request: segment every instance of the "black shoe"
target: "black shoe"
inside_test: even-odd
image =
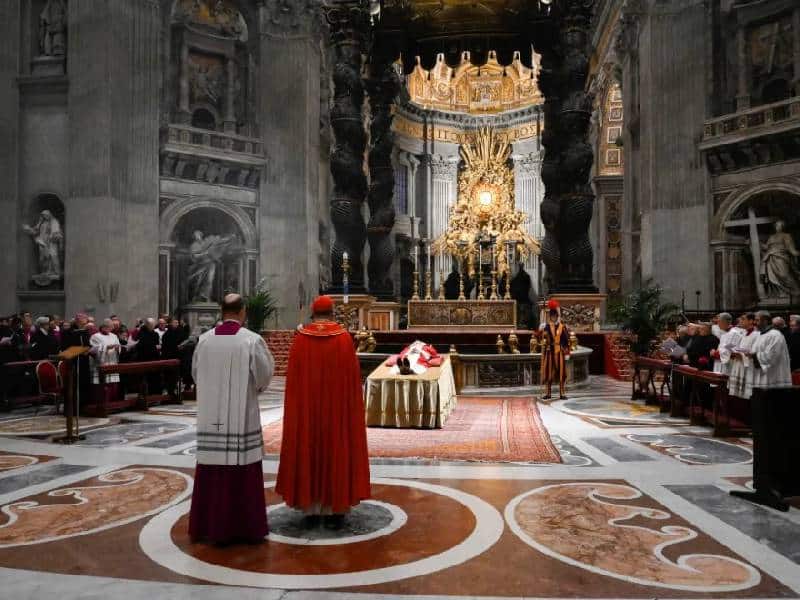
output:
[[[542,400],[549,400],[553,397],[549,394],[542,396]]]
[[[324,518],[324,525],[326,529],[335,530],[340,530],[344,526],[345,514],[335,514],[333,515],[326,515]]]
[[[564,400],[568,399],[566,395],[560,395],[559,398],[560,400]]]
[[[318,528],[321,522],[321,515],[307,515],[303,517],[302,526],[306,529],[314,529]]]

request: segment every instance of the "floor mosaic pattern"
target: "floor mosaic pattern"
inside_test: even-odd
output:
[[[372,497],[351,512],[340,528],[328,528],[285,506],[273,489],[277,463],[273,455],[263,461],[270,534],[262,544],[224,547],[189,542],[187,528],[195,460],[194,408],[192,403],[118,415],[113,421],[96,422],[80,445],[62,446],[49,442],[50,433],[64,426],[50,415],[10,414],[0,421],[0,573],[7,597],[58,598],[174,598],[363,599],[556,598],[800,598],[800,510],[779,513],[730,496],[728,490],[746,487],[752,483],[752,447],[747,439],[712,439],[710,432],[664,416],[655,409],[626,399],[629,384],[596,377],[589,387],[573,393],[568,400],[539,406],[540,419],[561,462],[538,464],[493,458],[491,462],[470,461],[468,456],[445,458],[375,458],[371,463]],[[260,400],[264,427],[280,423],[284,382],[279,379]],[[414,435],[434,437],[437,432],[416,431]]]

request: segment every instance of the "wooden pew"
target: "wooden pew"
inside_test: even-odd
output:
[[[670,382],[673,364],[668,360],[645,357],[637,357],[634,361],[634,372],[632,380],[632,399],[645,398],[646,404],[658,404],[663,412],[668,411],[671,397],[671,386]],[[660,387],[657,388],[656,376],[660,373],[662,377]],[[642,371],[647,373],[646,380],[642,381]],[[664,388],[667,388],[668,396],[664,396]]]
[[[163,395],[151,395],[148,389],[147,374],[173,372],[176,380],[176,393],[170,394],[172,403],[182,403],[182,383],[180,377],[180,362],[177,358],[167,360],[123,363],[100,366],[98,370],[100,383],[104,384],[108,375],[115,374],[131,376],[137,378],[139,383],[137,396],[135,402],[131,402],[125,398],[117,402],[109,403],[104,402],[101,406],[86,407],[93,415],[103,417],[108,415],[109,411],[116,410],[123,410],[133,407],[139,410],[148,410],[149,406],[160,403],[163,399]]]
[[[712,425],[714,437],[726,437],[749,434],[750,428],[741,424],[733,424],[730,413],[730,399],[727,386],[728,376],[710,371],[701,370],[685,365],[676,365],[673,369],[673,374],[677,375],[689,382],[688,389],[688,399],[682,398],[683,405],[688,405],[688,416],[692,425]],[[709,397],[711,401],[709,406],[703,401]],[[673,387],[677,386],[673,380]]]

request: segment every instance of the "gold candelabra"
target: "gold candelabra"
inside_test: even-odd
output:
[[[459,273],[459,295],[458,299],[464,301],[462,300],[466,300],[465,293],[464,282],[463,271],[462,269]]]
[[[420,300],[419,291],[419,272],[415,269],[413,273],[413,291],[412,300]]]
[[[506,284],[504,298],[505,300],[509,300],[512,298],[510,292],[511,274],[509,269],[506,274]]]
[[[445,281],[444,274],[443,270],[439,270],[439,277],[438,300],[445,300],[445,292],[444,285]]]
[[[491,293],[490,300],[498,300],[499,298],[497,292],[497,271],[492,269],[491,274]]]

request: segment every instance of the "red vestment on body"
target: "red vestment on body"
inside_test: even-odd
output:
[[[276,490],[288,505],[309,512],[321,514],[341,514],[370,496],[369,469],[366,435],[365,414],[359,364],[350,334],[335,322],[315,322],[300,327],[291,347],[285,392],[282,443]]]

